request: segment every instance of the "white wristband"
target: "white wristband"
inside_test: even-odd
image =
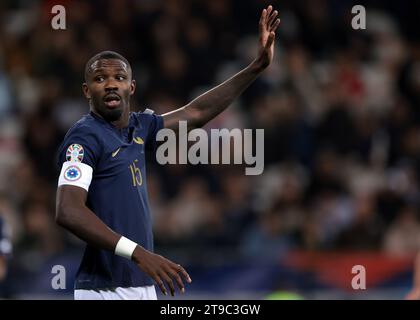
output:
[[[137,245],[138,244],[134,242],[123,236],[121,236],[115,248],[115,254],[131,260],[132,255]]]

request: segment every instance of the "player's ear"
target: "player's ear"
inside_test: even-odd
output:
[[[91,97],[90,91],[87,84],[85,83],[82,84],[82,89],[84,94],[87,99],[90,99]]]
[[[130,89],[130,95],[133,95],[135,91],[136,87],[136,82],[135,80],[131,80]]]

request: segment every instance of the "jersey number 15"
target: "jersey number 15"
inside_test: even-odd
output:
[[[136,163],[138,162],[137,158],[129,167],[132,177],[132,182],[134,187],[139,186],[141,186],[143,181],[142,178],[141,170],[137,167]]]

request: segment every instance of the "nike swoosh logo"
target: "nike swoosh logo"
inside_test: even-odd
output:
[[[120,150],[120,148],[117,149],[117,150],[112,153],[112,157],[115,157],[118,153]]]
[[[141,139],[143,138],[137,137],[133,139],[134,142],[138,144],[144,144],[144,141]]]

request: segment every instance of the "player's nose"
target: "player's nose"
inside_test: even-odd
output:
[[[109,77],[106,77],[103,83],[103,87],[106,91],[113,90],[117,90],[118,88],[118,82],[116,78],[112,76],[107,76]]]
[[[105,88],[104,86],[106,92],[111,91],[118,91],[118,87],[117,82],[112,80],[108,80],[105,84]]]

